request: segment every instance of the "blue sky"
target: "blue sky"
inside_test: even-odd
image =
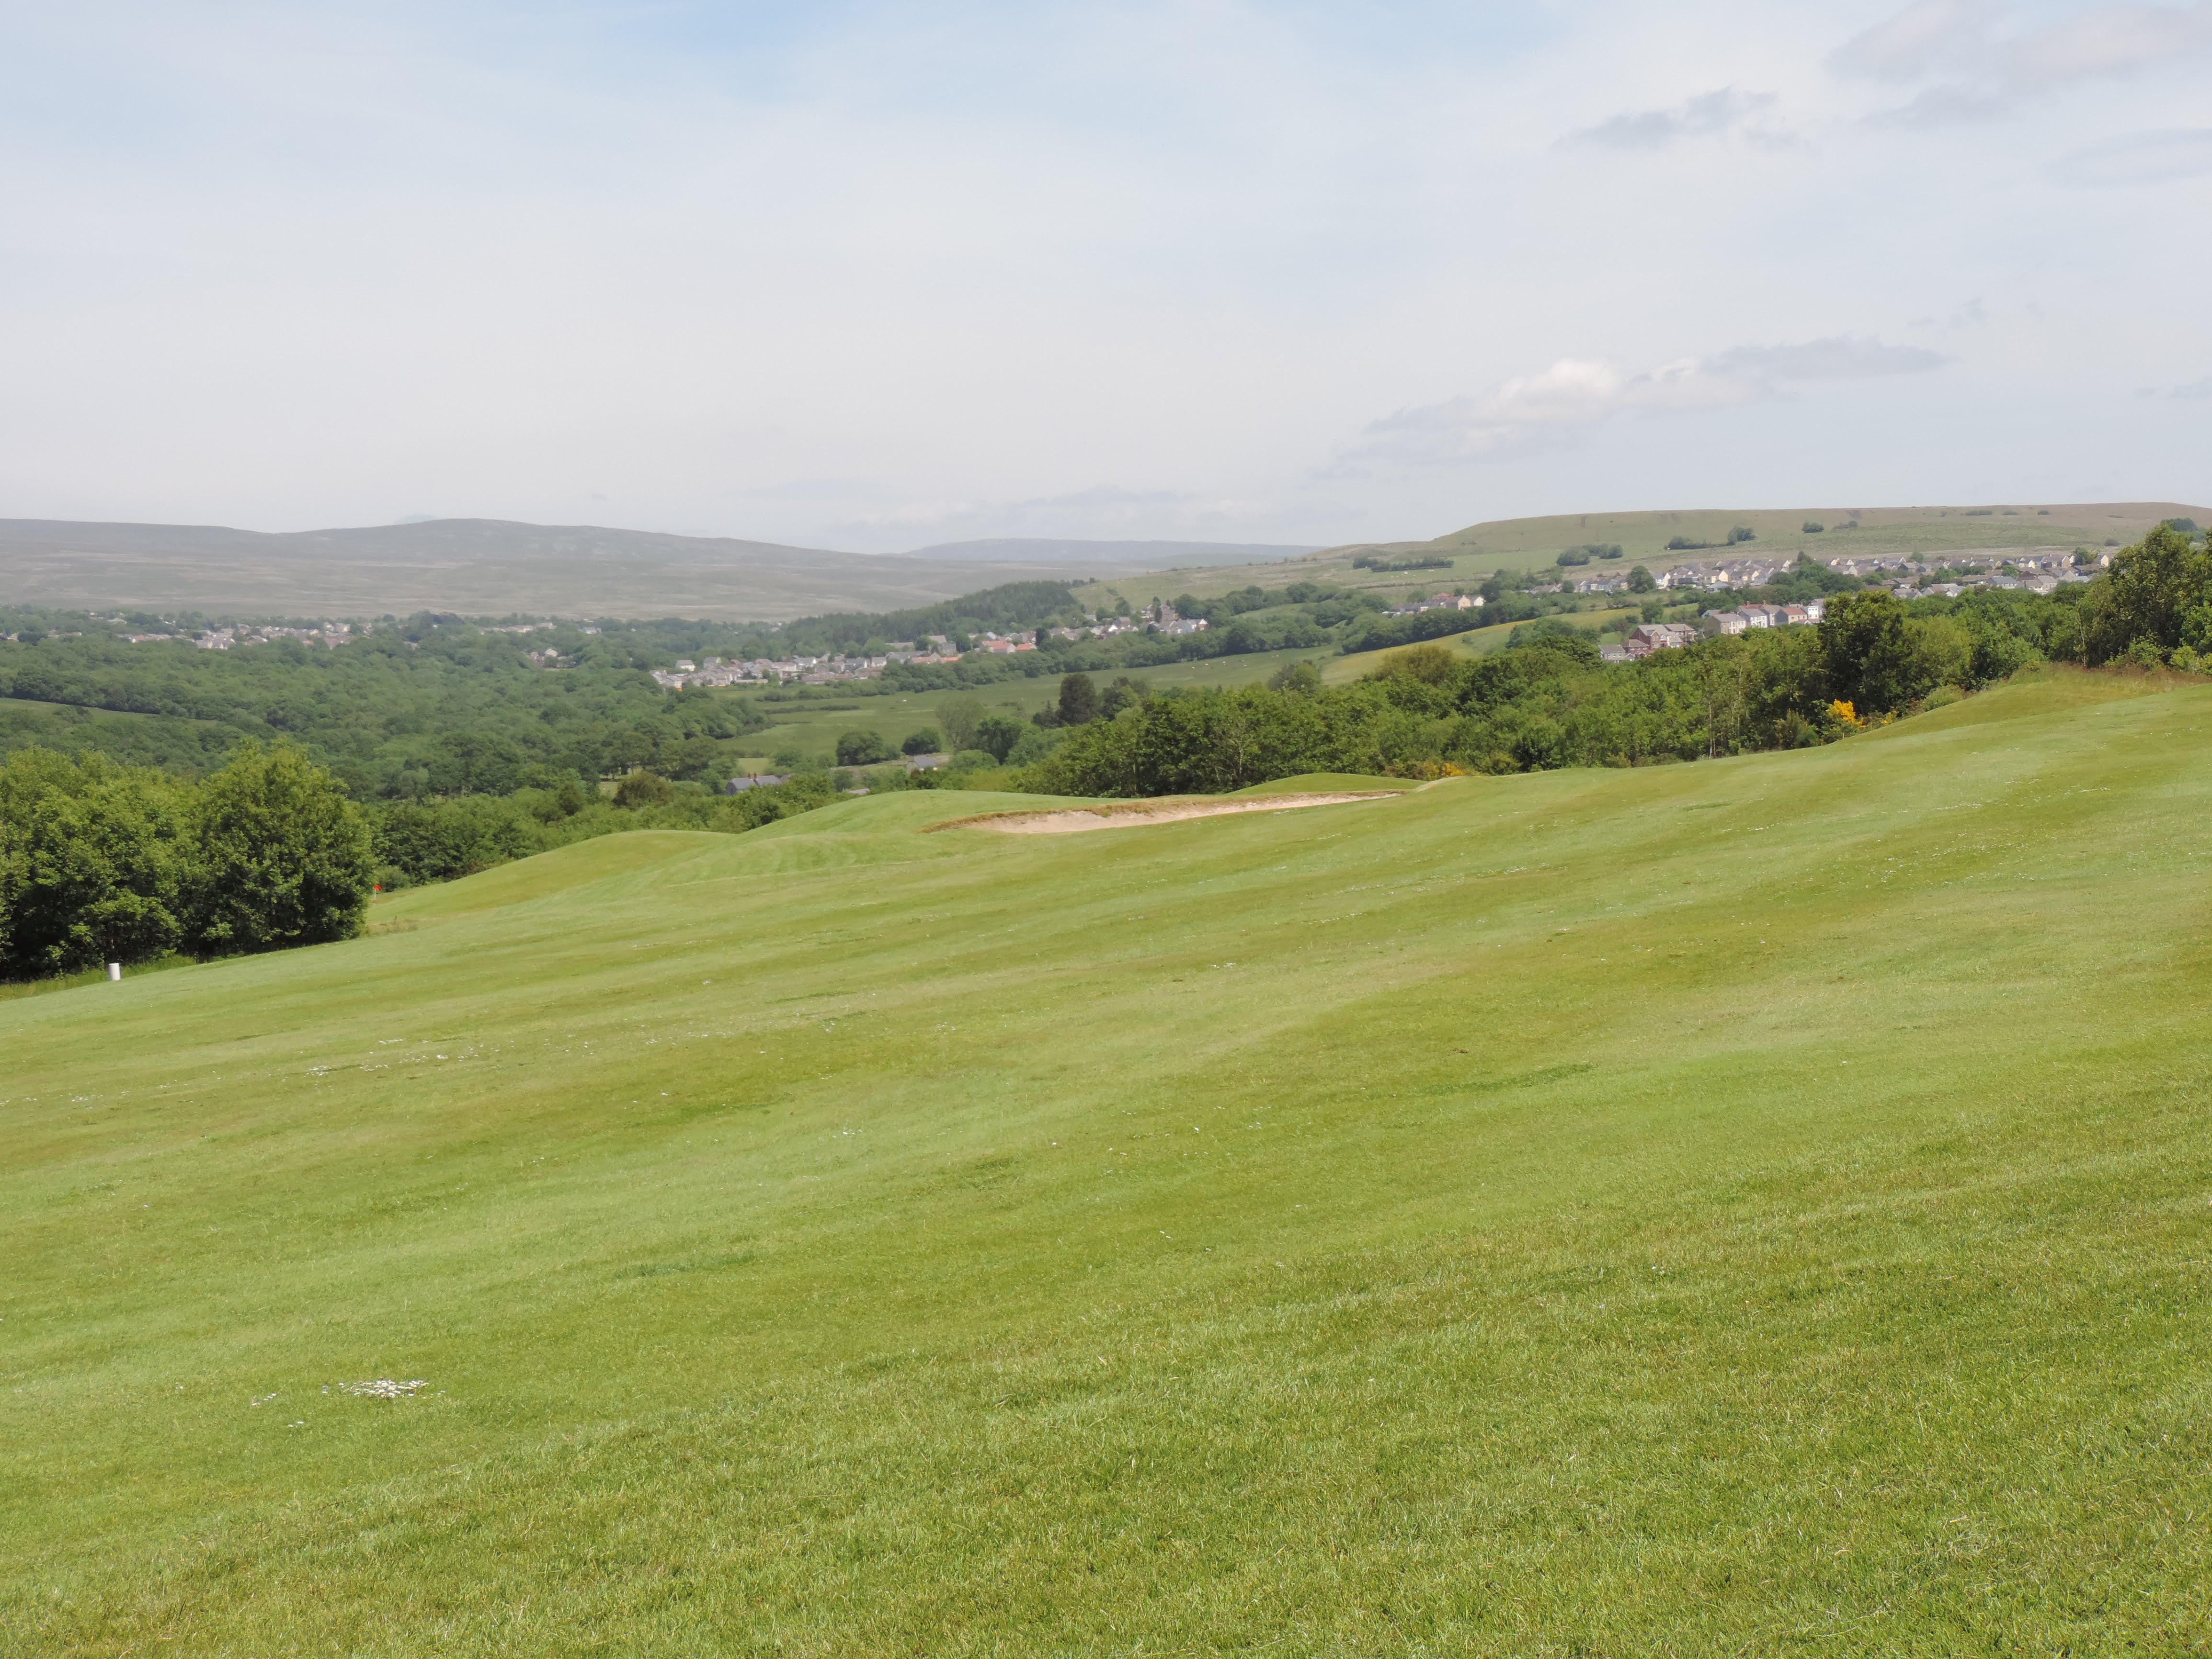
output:
[[[596,522],[885,550],[988,534],[1308,540],[1430,536],[1485,517],[1623,507],[2211,498],[2212,331],[2202,297],[2212,182],[2212,4],[500,4],[0,3],[0,515],[226,522],[276,530],[444,514]]]

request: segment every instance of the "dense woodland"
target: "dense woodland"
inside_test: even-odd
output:
[[[664,690],[647,672],[674,659],[659,629],[613,623],[591,635],[571,624],[530,634],[486,632],[459,619],[428,616],[378,625],[336,649],[288,639],[225,651],[201,650],[186,642],[125,643],[116,625],[18,612],[0,614],[18,637],[0,643],[0,696],[18,701],[0,741],[16,747],[28,735],[48,746],[99,750],[145,763],[185,769],[216,763],[243,738],[299,741],[362,800],[499,793],[645,768],[668,776],[708,776],[735,739],[762,722],[744,702]],[[67,719],[21,704],[62,705],[80,712]],[[530,653],[555,653],[557,669],[533,663]]]
[[[1317,588],[1296,600],[1298,626],[1392,644],[1358,681],[1329,688],[1306,662],[1249,688],[1152,693],[1137,673],[1148,650],[1180,657],[1189,641],[1134,635],[1079,650],[1031,653],[1018,672],[1061,676],[1059,704],[1026,726],[958,696],[939,704],[955,762],[944,775],[908,775],[873,732],[847,733],[835,773],[823,757],[787,783],[729,797],[712,792],[733,744],[765,721],[747,699],[661,690],[647,672],[677,654],[737,649],[714,624],[613,624],[516,635],[434,616],[386,623],[336,650],[286,641],[222,653],[179,644],[129,645],[87,619],[0,612],[18,637],[0,643],[0,974],[17,980],[181,953],[206,957],[319,942],[358,932],[372,887],[451,878],[592,836],[651,826],[738,832],[836,800],[841,787],[986,787],[1098,797],[1215,792],[1316,770],[1404,776],[1657,763],[1827,742],[1980,688],[2040,660],[2197,672],[2212,666],[2212,554],[2185,530],[2160,527],[2092,583],[2047,595],[1993,590],[1908,603],[1810,567],[1790,581],[1832,597],[1820,626],[1717,637],[1622,665],[1600,662],[1595,635],[1560,614],[1536,615],[1488,657],[1413,641],[1367,605]],[[819,621],[824,636],[995,622],[1010,628],[1068,594],[1060,584],[1017,584],[922,613]],[[1278,595],[1255,590],[1219,601],[1218,647]],[[1488,615],[1541,609],[1501,581]],[[1431,613],[1462,629],[1465,613]]]

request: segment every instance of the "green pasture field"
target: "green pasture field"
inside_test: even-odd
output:
[[[831,753],[839,733],[853,730],[873,730],[896,747],[908,733],[939,726],[936,708],[945,696],[972,696],[988,713],[1007,714],[1025,721],[1040,710],[1057,704],[1060,675],[1052,674],[984,685],[968,692],[955,691],[837,698],[829,708],[808,703],[756,703],[775,724],[748,740],[761,748],[758,766],[788,742],[810,753]],[[1176,687],[1240,685],[1263,682],[1287,664],[1305,660],[1325,663],[1332,657],[1328,650],[1300,649],[1222,657],[1127,672],[1157,691]],[[1103,690],[1119,674],[1107,671],[1090,675]]]
[[[902,793],[852,800],[738,837],[645,832],[599,839],[378,904],[368,939],[0,1004],[0,1628],[10,1655],[1094,1654],[1844,1655],[2186,1653],[2212,1646],[2212,690],[2054,672],[1827,748],[1642,769],[1456,779],[1358,804],[1045,837],[930,825],[1034,797]]]
[[[90,708],[27,699],[0,698],[0,752],[32,745],[66,750],[95,747],[112,756],[137,763],[178,766],[217,764],[242,736],[236,729],[217,722],[182,716]]]
[[[53,702],[27,698],[0,697],[0,720],[27,727],[34,721],[58,721],[65,725],[108,721],[123,723],[172,722],[180,728],[214,728],[230,731],[220,722],[179,715],[148,714],[135,711],[85,708],[81,705]]]
[[[1483,656],[1504,648],[1516,628],[1525,624],[1507,623],[1481,627],[1423,643],[1437,643],[1462,655]],[[1326,684],[1339,684],[1358,679],[1374,671],[1383,653],[1378,651],[1357,653],[1328,659],[1322,664],[1322,677]],[[1620,635],[1636,624],[1642,615],[1640,608],[1595,609],[1564,618],[1577,627],[1598,629],[1601,634]]]

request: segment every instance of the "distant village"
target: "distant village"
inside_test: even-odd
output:
[[[892,664],[950,665],[963,659],[954,639],[938,633],[911,641],[891,642],[881,655],[795,655],[774,659],[678,660],[672,671],[653,670],[654,679],[666,688],[767,685],[789,682],[820,685],[878,678]],[[988,631],[970,636],[969,655],[1006,656],[1034,652],[1052,638],[1077,641],[1149,630],[1169,636],[1197,634],[1209,628],[1206,619],[1181,617],[1171,605],[1157,601],[1137,617],[1103,617],[1087,627],[1050,627],[1006,635]]]
[[[237,647],[266,644],[287,639],[336,649],[367,631],[345,622],[325,622],[315,626],[284,626],[270,624],[239,624],[197,632],[137,632],[121,635],[122,641],[133,644],[185,641],[205,650],[226,651]],[[477,631],[488,634],[526,635],[553,629],[557,624],[547,622],[511,625],[482,624]],[[532,661],[550,667],[557,653],[530,653]],[[579,631],[595,635],[601,631],[597,626],[585,625]]]
[[[1827,568],[1889,590],[1901,598],[1938,596],[1955,598],[1974,587],[2051,594],[2062,586],[2086,584],[2111,562],[2111,550],[2101,550],[2080,564],[2075,553],[2024,554],[2005,560],[1997,569],[1964,572],[1961,580],[1927,581],[1923,573],[1925,559],[1899,555],[1844,558],[1829,562]],[[1753,605],[1703,612],[1697,623],[1656,623],[1636,629],[1622,644],[1601,647],[1601,656],[1607,661],[1634,661],[1658,649],[1686,645],[1705,635],[1739,635],[1753,629],[1814,624],[1825,616],[1825,602],[1815,599],[1802,605]],[[1760,559],[1679,565],[1653,577],[1657,589],[1721,590],[1764,587],[1789,575],[1792,561]],[[1615,592],[1629,589],[1628,579],[1607,577],[1576,582],[1577,592]]]
[[[1826,561],[1830,571],[1892,587],[1905,597],[1942,595],[1953,598],[1972,586],[2051,592],[2063,585],[2086,583],[2110,562],[2112,550],[2099,550],[2087,568],[2076,565],[2073,552],[2054,550],[2005,554],[2000,568],[1988,570],[1960,581],[1922,585],[1917,575],[1931,558],[1977,565],[1990,564],[1993,556],[1965,551],[1930,555],[1872,555]],[[1657,590],[1728,591],[1762,587],[1787,578],[1795,568],[1795,558],[1764,557],[1680,562],[1664,571],[1650,572]],[[1611,574],[1531,587],[1529,593],[1565,592],[1611,594],[1632,591],[1630,574]]]

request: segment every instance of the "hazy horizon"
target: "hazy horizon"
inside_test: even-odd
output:
[[[295,530],[451,517],[616,526],[886,553],[1006,538],[1299,544],[1423,538],[1486,519],[1693,503],[2207,500],[2212,345],[2194,295],[2212,137],[2186,103],[2212,46],[2212,5],[2001,4],[1456,6],[708,4],[179,9],[94,3],[0,13],[0,153],[10,205],[1,264],[0,516]]]

